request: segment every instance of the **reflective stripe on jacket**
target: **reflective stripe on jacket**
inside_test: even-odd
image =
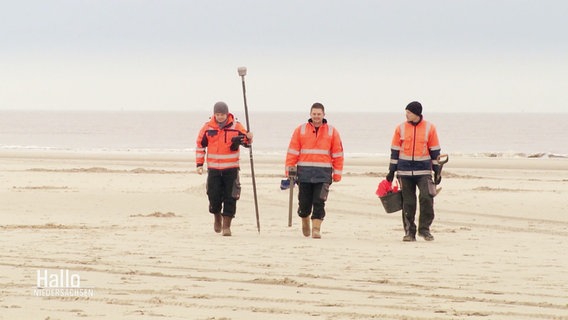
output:
[[[344,159],[342,143],[339,132],[324,119],[322,124],[317,131],[310,120],[306,123],[301,125],[296,128],[292,136],[287,153],[286,162],[286,168],[296,166],[298,167],[298,178],[299,182],[304,182],[317,183],[322,182],[331,183],[332,179],[336,181],[341,180]]]
[[[229,113],[227,119],[225,127],[220,128],[214,116],[202,127],[197,137],[196,144],[196,166],[202,166],[206,159],[208,169],[218,169],[239,168],[239,150],[234,151],[230,150],[231,142],[232,138],[240,134],[246,134],[246,130],[243,125],[235,120],[233,115]]]
[[[433,167],[438,165],[438,158],[441,150],[437,134],[436,127],[431,123],[421,119],[418,123],[404,122],[397,127],[393,136],[391,146],[391,156],[390,160],[389,171],[397,171],[398,176],[412,176],[431,175],[431,171]]]

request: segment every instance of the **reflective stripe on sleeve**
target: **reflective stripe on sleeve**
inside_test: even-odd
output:
[[[288,151],[287,151],[289,154],[298,155],[301,153],[297,150],[293,149],[288,149]]]

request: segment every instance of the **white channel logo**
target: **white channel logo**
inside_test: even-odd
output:
[[[94,296],[94,288],[90,287],[81,287],[81,278],[79,274],[66,269],[61,269],[56,271],[47,269],[39,270],[36,271],[36,286],[33,291],[33,296],[48,297],[54,296],[63,297],[90,297]]]

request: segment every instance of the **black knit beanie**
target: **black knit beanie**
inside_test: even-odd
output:
[[[414,114],[420,116],[422,115],[422,106],[419,102],[415,101],[413,101],[407,105],[406,110],[408,110]]]

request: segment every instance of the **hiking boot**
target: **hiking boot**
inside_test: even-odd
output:
[[[322,219],[313,219],[312,222],[312,238],[316,239],[320,239],[321,237],[320,229],[321,231],[321,225],[323,221]]]
[[[419,232],[419,236],[423,237],[425,241],[433,241],[434,239],[434,238],[429,231],[422,231],[424,232]]]
[[[226,216],[222,216],[223,223],[222,230],[222,235],[225,236],[231,236],[232,234],[230,229],[232,217]]]
[[[220,233],[222,229],[222,218],[221,214],[214,214],[214,230],[216,233]]]
[[[305,237],[309,237],[311,234],[311,226],[310,217],[302,217],[302,232]]]
[[[416,241],[416,239],[415,235],[413,235],[409,233],[407,234],[403,237],[403,241],[406,242],[412,242]]]

